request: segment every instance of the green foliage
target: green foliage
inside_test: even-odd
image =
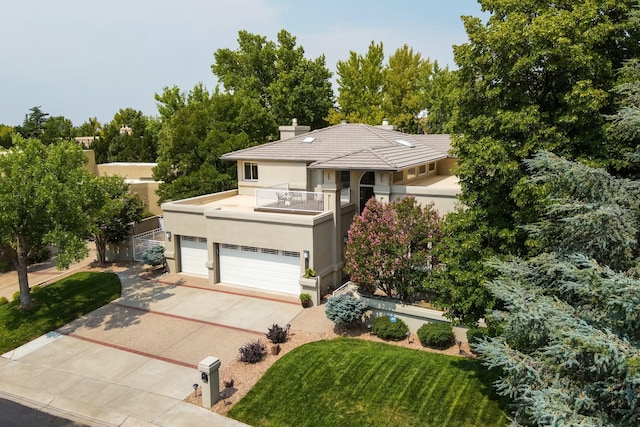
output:
[[[144,116],[142,112],[131,108],[125,108],[119,110],[114,116],[111,122],[104,125],[99,138],[95,139],[89,148],[94,150],[97,163],[118,162],[155,162],[157,157],[159,124],[155,118]]]
[[[282,328],[278,324],[274,323],[271,328],[269,328],[267,334],[266,332],[266,337],[274,344],[278,344],[286,342],[288,338],[288,329]]]
[[[304,277],[308,279],[308,278],[312,278],[316,277],[316,271],[310,268],[306,268]]]
[[[543,151],[526,163],[532,171],[534,181],[544,186],[548,192],[542,221],[527,228],[541,245],[536,256],[526,259],[519,257],[503,260],[493,260],[489,265],[497,273],[485,286],[500,303],[503,309],[491,311],[487,320],[496,325],[499,335],[476,343],[473,348],[490,368],[497,368],[501,377],[496,383],[497,392],[513,400],[516,422],[528,425],[636,425],[640,417],[639,373],[636,368],[640,349],[640,325],[637,307],[640,302],[640,281],[637,277],[637,237],[639,230],[638,182],[614,178],[603,171],[572,163]]]
[[[158,191],[160,202],[191,197],[228,190],[236,186],[235,163],[220,161],[220,156],[228,152],[245,148],[260,142],[265,142],[265,129],[275,129],[275,125],[261,106],[258,99],[216,92],[210,95],[201,85],[197,85],[185,98],[187,103],[179,108],[169,117],[164,119],[159,136],[158,165],[153,171],[153,178],[162,182]],[[165,93],[168,100],[172,97],[169,93]]]
[[[477,327],[473,327],[468,329],[466,334],[468,342],[472,349],[474,349],[475,344],[481,340],[481,339],[489,336],[489,330],[486,328]]]
[[[84,258],[88,253],[84,239],[91,227],[91,212],[97,205],[95,179],[84,167],[86,159],[79,147],[68,140],[47,147],[37,140],[27,140],[15,135],[13,148],[0,157],[0,244],[0,248],[17,270],[23,306],[31,303],[26,271],[30,257],[48,245],[55,246],[58,250],[56,261],[58,268],[66,268],[70,263]]]
[[[325,313],[326,317],[337,325],[350,325],[355,323],[361,321],[363,315],[367,309],[367,304],[360,299],[348,294],[342,294],[329,298],[325,306]]]
[[[8,125],[0,124],[0,146],[4,148],[9,148],[13,144],[12,139],[12,134],[17,130],[13,127]]]
[[[91,240],[95,241],[98,260],[103,265],[106,261],[106,244],[117,244],[129,238],[130,223],[140,221],[144,208],[144,204],[137,195],[130,193],[128,186],[122,177],[115,175],[107,177],[103,176],[96,178],[97,190],[96,198],[100,201],[91,213],[93,223],[90,233]]]
[[[144,263],[151,266],[166,265],[166,260],[164,252],[165,252],[165,247],[161,245],[155,245],[149,247],[143,252],[142,257]]]
[[[424,207],[420,206],[413,197],[407,197],[401,200],[388,203],[382,203],[373,198],[368,201],[361,215],[355,218],[349,230],[345,254],[345,271],[351,275],[351,279],[363,292],[372,293],[378,288],[388,295],[405,300],[410,299],[428,275],[432,265],[437,265],[438,261],[433,255],[432,249],[440,240],[439,216],[431,205]]]
[[[454,57],[459,68],[456,72],[457,89],[452,131],[455,135],[453,149],[458,158],[457,174],[462,188],[461,200],[466,207],[461,220],[451,220],[473,231],[465,241],[465,235],[456,235],[447,246],[449,253],[442,258],[450,266],[467,263],[465,251],[481,253],[488,247],[485,259],[493,255],[526,255],[528,235],[521,226],[535,222],[540,218],[544,189],[536,186],[529,180],[522,160],[542,149],[573,159],[587,159],[592,164],[608,165],[617,162],[628,149],[619,144],[605,144],[607,124],[604,116],[613,112],[616,100],[609,93],[616,83],[616,72],[626,60],[640,54],[638,24],[627,16],[637,2],[633,0],[614,0],[541,3],[533,0],[481,1],[483,9],[491,14],[488,20],[463,16],[469,42],[454,47]],[[441,303],[471,321],[478,318],[477,304],[471,304],[470,313],[457,296],[458,292],[476,297],[480,285],[486,278],[482,262],[476,263],[473,253],[472,280],[466,282],[457,277],[460,269],[446,270],[443,283],[452,299],[442,298]]]
[[[9,303],[8,299],[6,297],[2,296],[1,298],[0,296],[0,306],[4,305]]]
[[[264,37],[243,30],[238,33],[238,46],[237,50],[219,49],[214,53],[215,63],[211,66],[212,70],[227,92],[243,98],[257,99],[273,123],[281,125],[290,123],[292,118],[297,118],[298,122],[316,128],[327,126],[325,119],[333,103],[333,93],[330,80],[331,74],[325,65],[325,59],[323,55],[313,60],[304,57],[304,50],[302,46],[296,46],[296,38],[283,29],[277,34],[277,43],[268,40]],[[277,138],[277,129],[272,128],[270,133],[263,133],[263,138],[270,137]]]
[[[382,339],[398,341],[407,338],[407,334],[409,331],[408,327],[405,322],[398,318],[387,315],[385,316],[380,316],[373,319],[372,326],[372,333]]]
[[[47,118],[49,114],[42,111],[40,106],[35,106],[30,109],[30,113],[25,114],[25,118],[22,125],[16,127],[16,131],[25,139],[34,138],[41,138]]]
[[[417,334],[420,341],[423,346],[431,347],[441,349],[447,348],[453,345],[455,341],[452,325],[447,323],[428,323],[423,325],[418,329]]]
[[[266,347],[261,340],[255,340],[246,344],[239,349],[239,360],[243,362],[252,364],[256,363],[260,361],[265,357],[266,353]]]
[[[254,426],[274,425],[283,426],[393,426],[458,427],[463,426],[486,427],[504,427],[507,419],[491,390],[492,378],[477,360],[460,358],[357,339],[340,338],[314,342],[296,348],[277,360],[240,402],[235,403],[228,414],[233,418]]]
[[[16,301],[0,306],[0,352],[4,353],[20,346],[46,333],[57,329],[77,318],[98,308],[120,297],[122,287],[118,276],[114,273],[92,272],[80,272],[47,286],[33,293],[36,304],[29,309],[20,309],[20,302]]]
[[[94,118],[90,118],[79,126],[74,129],[74,136],[78,137],[87,136],[99,136],[102,130],[102,126],[96,117],[92,117]]]
[[[381,124],[384,117],[403,132],[416,133],[426,130],[437,133],[442,131],[448,118],[444,108],[451,105],[445,101],[448,91],[443,84],[447,81],[444,77],[448,70],[441,70],[436,63],[422,58],[420,54],[405,44],[390,56],[386,65],[384,61],[383,45],[372,42],[364,56],[351,51],[348,60],[337,62],[338,86],[339,84],[338,108],[331,111],[328,119],[330,123],[337,124],[344,120],[354,123]],[[425,120],[417,115],[427,109],[433,109],[434,113],[432,118]]]
[[[65,140],[73,140],[74,129],[71,121],[62,116],[51,116],[45,121],[41,134],[38,138],[46,145],[53,144]]]

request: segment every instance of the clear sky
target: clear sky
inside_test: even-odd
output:
[[[214,52],[220,48],[237,49],[237,32],[243,29],[275,41],[279,29],[285,29],[295,36],[310,59],[325,53],[327,66],[335,75],[336,61],[347,59],[351,50],[364,55],[371,41],[383,42],[386,58],[405,43],[426,57],[454,68],[452,45],[466,42],[467,38],[460,15],[481,16],[480,5],[474,0],[400,0],[396,1],[360,0],[318,0],[312,1],[274,0],[2,0],[0,34],[0,124],[20,125],[30,107],[38,106],[53,116],[64,115],[77,126],[91,117],[97,117],[102,123],[109,122],[120,108],[132,107],[148,115],[157,115],[154,93],[160,93],[164,87],[176,85],[186,92],[199,82],[212,89],[217,85],[210,68]]]

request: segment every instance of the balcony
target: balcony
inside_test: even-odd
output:
[[[321,192],[309,192],[289,189],[286,185],[281,186],[257,189],[255,191],[255,210],[262,211],[281,212],[303,214],[315,214],[324,212],[324,194]]]

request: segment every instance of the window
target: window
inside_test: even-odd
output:
[[[426,173],[426,165],[420,165],[419,168],[419,175],[422,175]]]
[[[416,169],[415,167],[413,168],[408,169],[407,174],[407,180],[408,180],[412,179],[416,177]]]
[[[363,185],[375,185],[375,173],[373,172],[367,172],[361,177],[360,184]]]
[[[348,170],[343,170],[341,171],[340,172],[340,177],[342,185],[342,188],[349,188],[350,186],[350,171]]]
[[[258,179],[258,164],[254,162],[244,162],[244,180],[247,181],[257,181]]]
[[[435,170],[435,163],[429,163],[429,170],[430,172]]]
[[[403,171],[395,171],[393,174],[393,181],[394,183],[398,183],[402,182],[403,178]]]

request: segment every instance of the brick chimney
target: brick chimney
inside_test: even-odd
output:
[[[280,140],[283,140],[292,138],[302,134],[310,132],[310,126],[298,125],[296,118],[293,118],[290,126],[279,126],[280,136]]]

